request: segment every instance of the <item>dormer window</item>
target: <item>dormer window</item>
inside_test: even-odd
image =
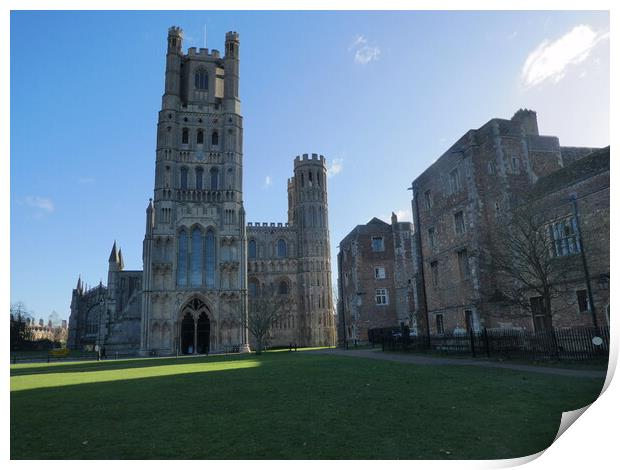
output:
[[[198,70],[195,74],[195,88],[198,89],[203,90],[207,90],[208,88],[208,74],[206,70]]]

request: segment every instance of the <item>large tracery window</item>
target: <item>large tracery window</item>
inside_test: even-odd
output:
[[[191,237],[191,247],[190,270],[190,286],[200,286],[202,283],[202,246],[203,248],[202,239],[202,231],[197,227],[192,230]]]
[[[187,256],[188,252],[187,245],[188,239],[187,234],[184,229],[180,231],[178,238],[178,250],[177,273],[177,283],[179,287],[183,287],[187,286]]]
[[[207,90],[208,88],[208,74],[206,70],[198,70],[195,74],[195,82],[194,84],[196,89]]]
[[[206,236],[206,258],[205,256],[206,264],[206,284],[209,289],[215,287],[215,273],[216,257],[215,236],[212,230],[208,230]]]

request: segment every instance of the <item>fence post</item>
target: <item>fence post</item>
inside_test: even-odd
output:
[[[476,358],[475,348],[475,344],[473,328],[470,328],[469,332],[470,340],[470,345],[473,359],[474,358]]]
[[[488,328],[484,327],[483,332],[484,341],[485,345],[485,349],[487,357],[490,358],[490,350],[488,334],[487,329]]]

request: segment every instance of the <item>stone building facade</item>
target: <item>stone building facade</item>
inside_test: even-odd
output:
[[[411,222],[398,222],[396,215],[392,214],[391,225],[375,217],[366,224],[356,226],[340,243],[338,257],[338,285],[339,291],[338,320],[338,329],[339,341],[367,341],[369,328],[408,326],[415,332],[418,327],[418,320],[414,312],[413,283],[413,247],[412,240],[413,230]]]
[[[595,148],[561,147],[557,137],[539,135],[536,112],[529,110],[520,110],[510,119],[493,119],[479,129],[467,132],[411,184],[413,190],[415,295],[418,311],[428,324],[431,333],[464,332],[470,329],[508,327],[535,328],[533,317],[519,314],[500,302],[494,302],[489,288],[495,281],[495,273],[487,266],[494,253],[489,253],[490,243],[503,221],[537,191],[541,191],[538,204],[552,206],[552,199],[561,199],[564,206],[569,207],[567,193],[581,190],[573,185],[587,186],[586,180],[593,177],[596,185],[604,185],[604,176],[580,174],[584,180],[561,177],[571,168],[582,163]],[[557,316],[553,326],[566,326],[580,324],[575,318]],[[603,188],[597,195],[599,205],[609,208],[608,183],[606,201]],[[607,253],[597,271],[609,272],[609,258]],[[603,244],[609,240],[607,229]],[[549,181],[559,181],[552,187]],[[554,220],[549,212],[550,225]],[[546,193],[546,187],[554,190]]]
[[[327,169],[324,156],[315,154],[305,154],[294,159],[294,176],[288,180],[288,223],[250,223],[247,228],[248,248],[248,283],[249,295],[253,295],[264,289],[276,290],[279,295],[288,295],[291,300],[285,318],[277,322],[268,340],[271,345],[319,345],[326,346],[335,344],[335,329],[331,285],[331,268],[329,236],[327,192]]]
[[[295,176],[289,183],[289,222],[286,227],[246,225],[243,201],[243,129],[239,93],[239,35],[233,31],[226,34],[224,57],[216,50],[189,48],[187,54],[182,50],[183,32],[177,26],[168,30],[164,93],[158,119],[154,195],[147,206],[143,256],[143,271],[124,271],[122,256],[115,243],[109,261],[108,284],[85,292],[79,283],[72,295],[69,347],[81,348],[94,344],[112,351],[167,355],[247,350],[252,340],[247,332],[248,284],[248,234],[251,238],[250,249],[261,247],[261,257],[251,257],[252,283],[286,282],[287,294],[296,299],[292,306],[290,327],[276,329],[272,342],[294,341],[302,345],[330,344],[334,319],[318,321],[331,303],[329,262],[319,265],[318,260],[329,260],[325,158],[316,156],[295,159]],[[323,184],[319,191],[308,191],[308,186],[297,189],[295,182],[299,172],[300,178],[321,178]],[[320,271],[329,282],[313,289],[306,289],[306,275]],[[321,225],[304,225],[305,206],[314,211],[321,207]],[[280,244],[284,243],[284,256],[272,247]],[[302,203],[291,208],[291,186],[293,199]],[[324,299],[321,304],[315,301],[320,293]]]

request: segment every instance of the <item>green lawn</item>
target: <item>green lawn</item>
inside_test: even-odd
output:
[[[11,459],[121,459],[125,458],[280,459],[466,459],[509,458],[527,455],[544,449],[551,443],[557,431],[562,411],[584,407],[598,396],[604,379],[581,379],[479,367],[455,366],[430,367],[376,360],[304,353],[270,352],[258,357],[251,355],[202,358],[138,359],[118,361],[12,365],[11,370]]]

